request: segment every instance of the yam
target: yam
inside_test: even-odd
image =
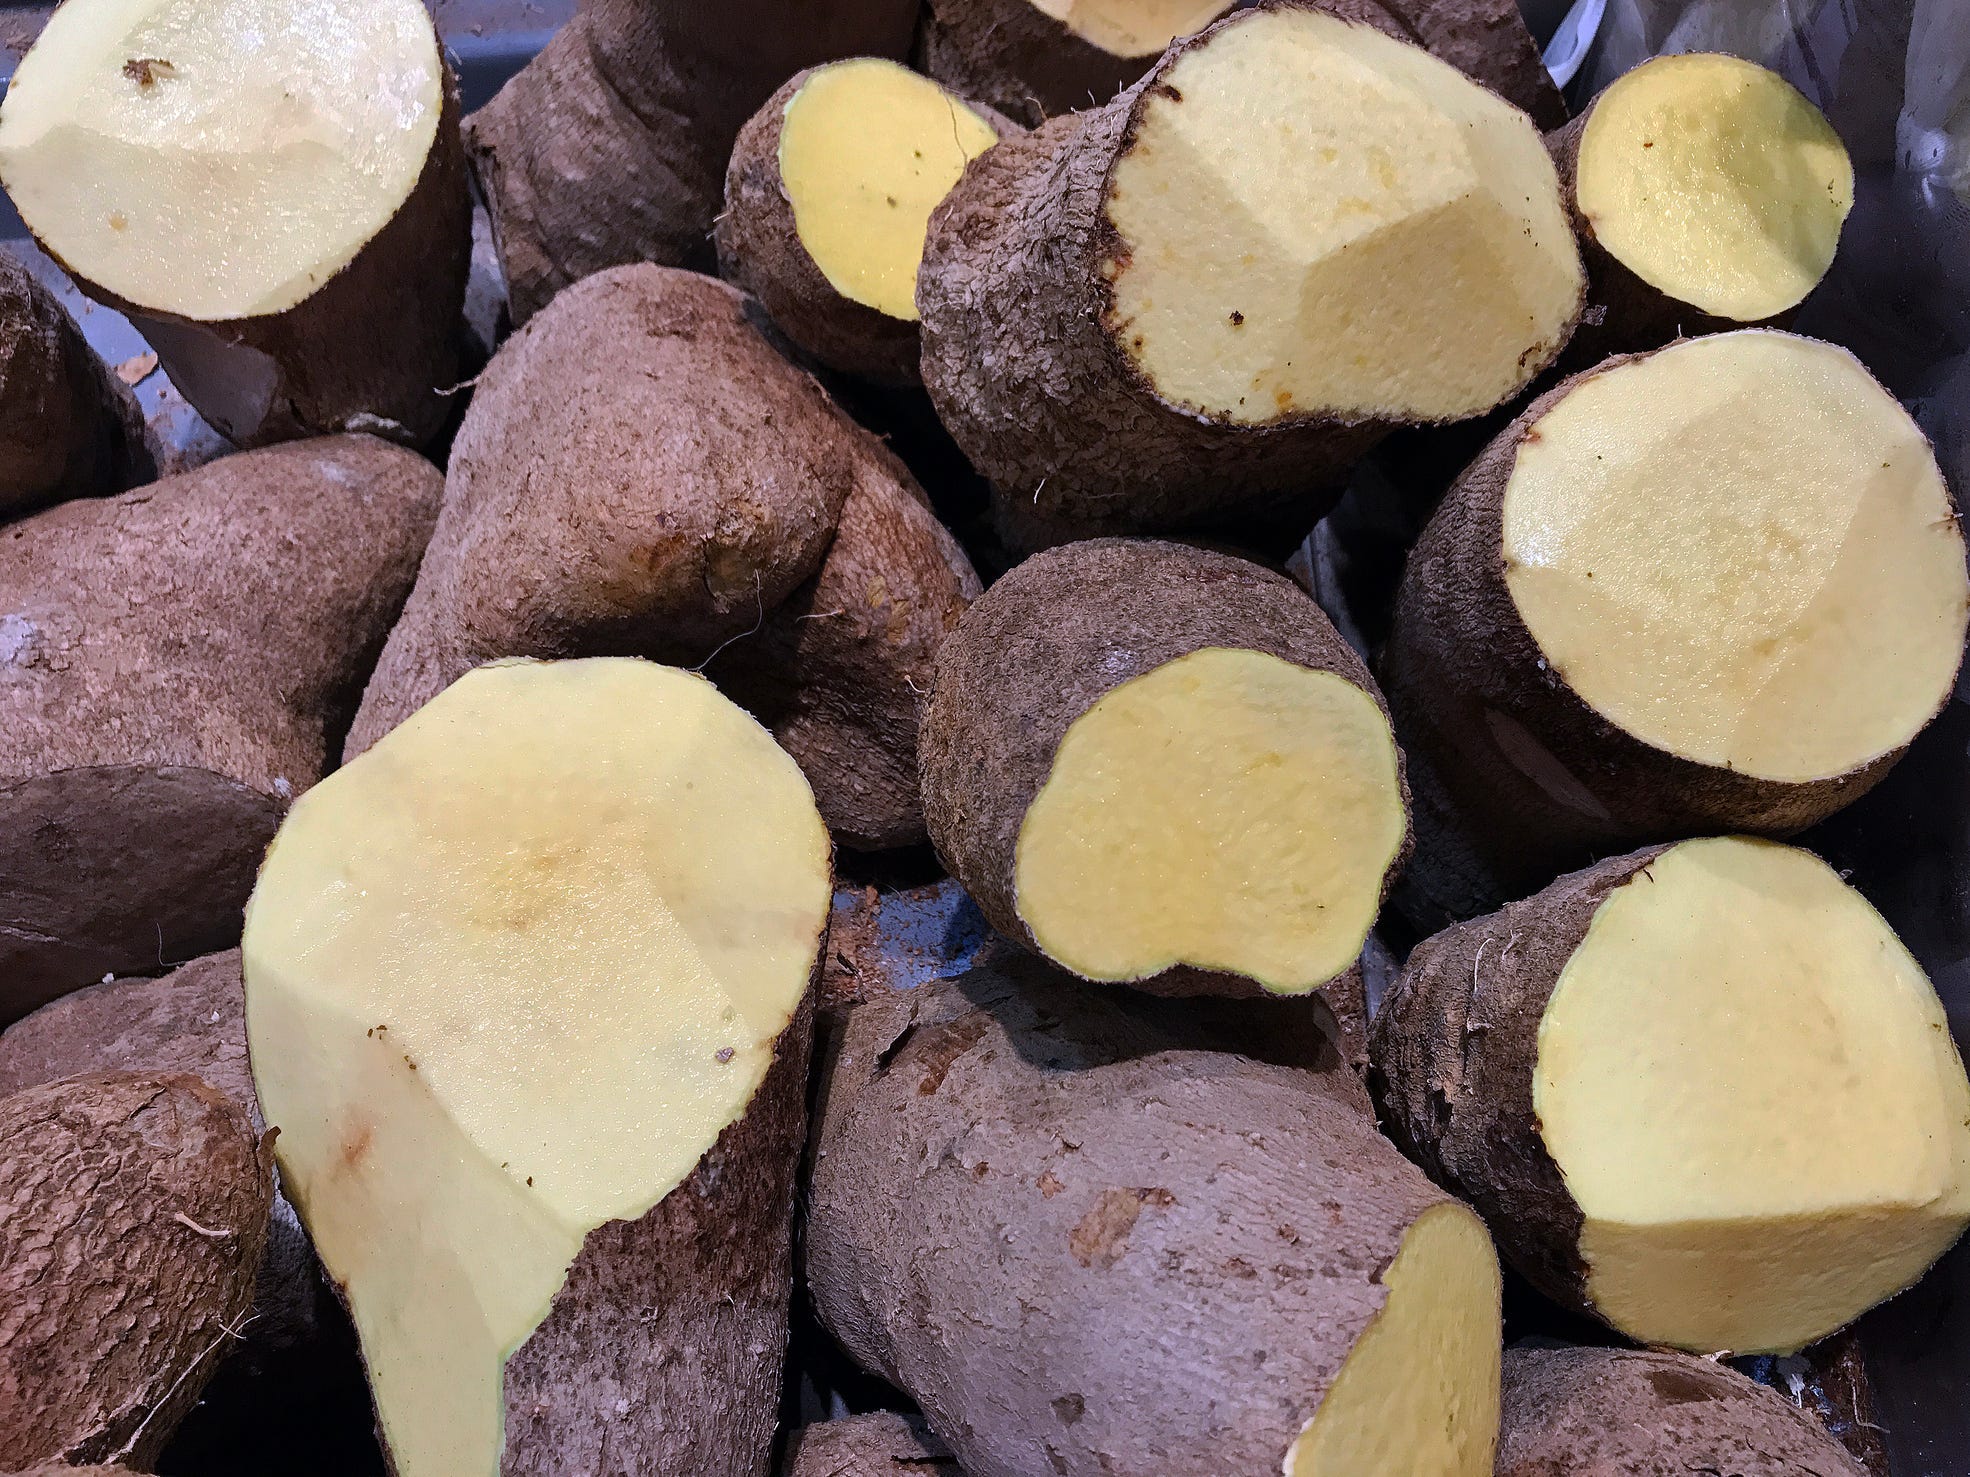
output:
[[[1354,965],[1407,845],[1407,799],[1400,753],[1373,678],[1316,606],[1287,579],[1225,554],[1144,540],[1094,540],[1039,554],[1003,578],[966,612],[940,651],[920,737],[924,812],[937,853],[999,931],[1080,977],[1175,993],[1308,993]]]
[[[1544,394],[1474,461],[1433,516],[1408,560],[1382,669],[1400,735],[1435,769],[1468,840],[1512,892],[1538,886],[1560,868],[1642,842],[1726,830],[1788,835],[1840,809],[1874,785],[1948,699],[1964,648],[1970,581],[1953,504],[1929,444],[1914,421],[1845,349],[1772,331],[1748,330],[1678,344],[1645,357],[1612,361]]]
[[[776,1429],[787,1326],[793,1177],[804,1133],[810,989],[827,923],[831,890],[828,837],[800,771],[765,730],[695,674],[621,658],[556,663],[504,662],[475,670],[297,802],[271,847],[248,910],[243,948],[250,1058],[286,1185],[358,1330],[386,1452],[397,1477],[624,1471],[754,1477],[764,1471]]]
[[[964,1477],[946,1449],[919,1421],[887,1410],[811,1424],[793,1434],[782,1470],[783,1477]]]
[[[852,1010],[825,1088],[807,1226],[807,1277],[820,1318],[856,1360],[907,1390],[969,1477],[1263,1477],[1395,1472],[1490,1477],[1497,1405],[1499,1274],[1487,1236],[1471,1211],[1438,1195],[1323,1074],[1201,1049],[1136,1012],[1145,999],[1125,991],[1090,992],[1032,960],[884,995]]]
[[[249,1310],[272,1194],[272,1168],[266,1145],[237,1104],[192,1076],[107,1074],[71,1078],[9,1095],[0,1104],[0,1463],[11,1469],[50,1460],[80,1464],[122,1462],[147,1471],[233,1340]]]
[[[319,778],[364,677],[410,587],[440,499],[441,477],[426,461],[371,438],[346,436],[242,453],[114,498],[65,503],[10,526],[0,544],[0,1024],[104,975],[149,973],[234,943],[254,870],[288,800]]]
[[[1918,1279],[1970,1222],[1970,1090],[1940,1003],[1920,967],[1871,906],[1812,854],[1756,838],[1710,838],[1645,849],[1564,877],[1528,899],[1419,944],[1376,1023],[1371,1052],[1391,1130],[1444,1186],[1479,1208],[1507,1258],[1543,1293],[1641,1342],[1703,1353],[1791,1352],[1827,1335]]]
[[[932,216],[918,287],[925,385],[952,435],[1003,500],[1093,533],[1236,529],[1242,522],[1297,517],[1302,533],[1326,508],[1351,464],[1392,426],[1475,417],[1516,394],[1560,354],[1579,310],[1585,280],[1552,165],[1527,117],[1442,63],[1377,29],[1297,3],[1240,12],[1174,47],[1138,85],[1101,109],[1057,119],[980,157]]]
[[[442,428],[459,368],[471,211],[456,92],[428,11],[418,0],[74,0],[51,19],[14,74],[0,112],[0,178],[34,236],[86,292],[131,317],[178,388],[206,420],[242,447],[353,430],[422,446]]]
[[[1425,49],[1527,113],[1539,129],[1550,131],[1563,126],[1569,118],[1565,102],[1547,70],[1538,43],[1528,27],[1518,0],[1382,0],[1383,4]]]
[[[524,323],[564,287],[607,268],[647,261],[667,266],[710,267],[712,225],[720,210],[727,165],[741,128],[783,82],[810,66],[854,55],[902,59],[910,44],[919,0],[814,0],[793,20],[777,0],[732,0],[718,4],[662,4],[652,0],[586,0],[545,49],[467,122],[469,149],[493,222],[515,323]]]

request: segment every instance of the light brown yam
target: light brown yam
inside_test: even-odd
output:
[[[124,1461],[146,1471],[240,1332],[251,1303],[273,1188],[271,1154],[239,1105],[194,1077],[108,1074],[77,1077],[16,1093],[0,1102],[0,1462],[12,1468],[52,1459],[80,1463]]]
[[[1596,1348],[1536,1349],[1509,1349],[1505,1355],[1498,1477],[1575,1477],[1602,1473],[1624,1477],[1683,1477],[1686,1473],[1713,1471],[1740,1477],[1866,1477],[1866,1470],[1808,1414],[1773,1391],[1718,1363],[1677,1354]]]
[[[467,124],[468,147],[492,217],[516,323],[523,323],[571,282],[608,268],[640,261],[708,268],[713,260],[711,234],[733,145],[744,123],[789,76],[830,59],[862,55],[902,59],[909,46],[918,0],[821,0],[802,9],[797,25],[768,0],[712,5],[656,5],[647,0],[593,0]]]
[[[10,253],[0,253],[0,519],[15,516],[52,502],[120,492],[155,475],[155,467],[136,399],[95,353],[61,303]]]
[[[887,1410],[810,1424],[792,1434],[781,1477],[963,1477],[945,1446],[919,1421]]]
[[[235,941],[254,869],[288,799],[319,779],[360,684],[411,584],[438,505],[442,479],[427,461],[371,438],[341,436],[240,454],[118,497],[67,503],[14,524],[0,543],[0,918],[0,1021],[106,975],[154,972]]]

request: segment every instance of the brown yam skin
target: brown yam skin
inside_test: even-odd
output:
[[[1804,1412],[1773,1391],[1717,1363],[1680,1354],[1593,1348],[1509,1349],[1504,1358],[1498,1477],[1678,1477],[1711,1472],[1740,1477],[1867,1477],[1866,1470]]]
[[[91,1075],[28,1089],[0,1102],[0,1465],[126,1461],[147,1471],[233,1341],[250,1307],[273,1188],[271,1149],[236,1103],[192,1076]]]
[[[1583,939],[1600,903],[1667,849],[1657,847],[1610,859],[1557,880],[1542,892],[1491,915],[1451,927],[1416,946],[1370,1033],[1371,1078],[1389,1135],[1443,1187],[1471,1204],[1491,1228],[1502,1255],[1536,1288],[1564,1306],[1592,1316],[1578,1244],[1583,1218],[1546,1148],[1532,1104],[1539,1025],[1561,972]]]
[[[422,174],[397,214],[336,274],[305,300],[281,313],[224,322],[195,321],[133,305],[78,276],[81,289],[128,316],[149,341],[177,389],[203,417],[238,446],[251,447],[340,432],[365,432],[419,448],[434,440],[451,414],[453,389],[460,380],[464,298],[470,263],[471,209],[456,80],[447,67],[443,111]]]
[[[0,827],[0,1024],[105,974],[153,973],[236,941],[258,859],[289,799],[319,779],[366,670],[408,592],[437,510],[442,478],[426,461],[375,439],[349,435],[239,454],[118,497],[65,503],[12,525],[0,547]]]
[[[633,1471],[656,1477],[766,1477],[777,1430],[792,1281],[791,1246],[795,1174],[807,1128],[806,1092],[814,1018],[810,996],[776,1043],[776,1056],[744,1116],[724,1131],[687,1180],[636,1222],[610,1222],[590,1232],[542,1324],[509,1360],[505,1368],[506,1435],[501,1477],[563,1477],[567,1474]]]
[[[970,1477],[1199,1477],[1276,1472],[1354,1343],[1387,1298],[1377,1281],[1412,1221],[1442,1198],[1331,1085],[1336,1077],[1185,1046],[1186,1036],[1136,1012],[1144,1000],[1125,991],[1092,992],[1030,960],[880,996],[850,1011],[838,1055],[826,1075],[806,1237],[808,1282],[823,1322],[856,1360],[907,1390]]]
[[[887,1410],[811,1424],[793,1433],[781,1477],[964,1477],[946,1447],[921,1422]]]
[[[1014,889],[1017,840],[1027,811],[1050,775],[1056,751],[1068,728],[1106,692],[1205,646],[1262,651],[1311,670],[1334,672],[1382,702],[1368,669],[1312,601],[1291,581],[1244,560],[1189,546],[1145,540],[1104,539],[1063,546],[1035,556],[1001,579],[966,613],[940,651],[920,738],[924,813],[931,839],[946,868],[962,882],[996,930],[1036,953],[1040,950],[1018,912]],[[1170,993],[1265,993],[1253,981],[1181,966],[1135,986]]]
[[[64,307],[12,253],[0,252],[0,520],[55,502],[116,493],[152,478],[157,470],[134,395],[98,357]]]
[[[491,216],[506,276],[513,321],[522,324],[568,284],[607,268],[640,261],[709,268],[713,256],[710,239],[734,142],[746,121],[788,77],[820,62],[863,54],[902,60],[909,46],[919,0],[812,0],[793,19],[777,0],[731,0],[718,4],[665,4],[652,0],[587,0],[540,54],[467,122],[468,147]]]

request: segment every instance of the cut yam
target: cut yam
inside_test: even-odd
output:
[[[835,1419],[806,1426],[792,1435],[781,1477],[964,1477],[946,1447],[918,1421],[887,1410]]]
[[[141,413],[133,394],[98,357],[64,307],[12,253],[0,252],[0,519],[10,518],[55,502],[117,493],[154,477],[156,469]]]
[[[752,1475],[762,1469],[775,1430],[786,1329],[792,1177],[803,1133],[808,989],[830,909],[829,843],[804,778],[765,730],[697,675],[627,659],[499,664],[472,672],[297,804],[272,845],[248,911],[244,946],[249,1044],[261,1103],[278,1139],[284,1181],[358,1327],[385,1444],[398,1477],[629,1469]]]
[[[1617,79],[1551,142],[1588,263],[1594,326],[1582,332],[1571,357],[1652,349],[1682,335],[1784,319],[1816,285],[1832,262],[1854,195],[1853,166],[1840,139],[1819,111],[1785,79],[1753,63],[1720,53],[1655,57]]]
[[[1587,1348],[1539,1349],[1509,1349],[1504,1358],[1503,1409],[1498,1460],[1498,1477],[1573,1477],[1584,1472],[1620,1473],[1624,1477],[1686,1477],[1693,1473],[1728,1473],[1735,1477],[1867,1477],[1867,1471],[1808,1414],[1776,1392],[1714,1362],[1666,1353]]]
[[[1480,1208],[1507,1256],[1545,1293],[1641,1342],[1705,1353],[1791,1352],[1829,1334],[1916,1280],[1970,1222],[1970,1090],[1940,1004],[1920,968],[1874,909],[1812,854],[1763,840],[1726,838],[1688,841],[1602,862],[1494,915],[1452,928],[1419,946],[1376,1025],[1373,1050],[1393,1128],[1440,1182]]]
[[[967,163],[1013,129],[908,69],[881,58],[857,58],[814,68],[791,79],[749,121],[734,148],[716,232],[721,275],[755,295],[792,342],[824,366],[889,384],[912,385],[919,379],[916,282],[929,214],[958,181]]]
[[[1724,828],[1785,835],[1833,813],[1872,786],[1946,702],[1962,655],[1970,593],[1963,539],[1936,459],[1918,426],[1845,349],[1772,331],[1749,330],[1691,341],[1575,377],[1536,402],[1472,464],[1430,522],[1408,563],[1383,668],[1400,730],[1437,768],[1468,831],[1510,884],[1529,886],[1596,850]]]
[[[1079,976],[1173,993],[1308,993],[1343,975],[1357,960],[1408,838],[1402,762],[1372,678],[1316,606],[1290,581],[1230,556],[1154,541],[1095,540],[1036,555],[974,603],[940,651],[921,736],[925,816],[938,854],[1001,932]]]
[[[1498,1398],[1499,1284],[1495,1255],[1475,1215],[1436,1193],[1323,1074],[1189,1047],[1183,1030],[1157,1031],[1129,992],[1089,992],[1031,960],[884,995],[853,1009],[825,1087],[808,1227],[808,1278],[821,1319],[857,1360],[907,1390],[969,1477],[1025,1477],[1044,1472],[1130,1477],[1219,1477],[1228,1472],[1348,1477],[1365,1472],[1490,1477]]]
[[[1545,66],[1538,42],[1528,27],[1518,0],[1382,0],[1383,5],[1421,46],[1527,113],[1538,128],[1549,131],[1561,127],[1569,119],[1566,105]]]
[[[721,208],[727,166],[742,126],[787,79],[809,67],[846,57],[904,58],[910,46],[919,0],[810,0],[792,24],[781,0],[726,0],[717,4],[653,4],[648,0],[589,0],[532,61],[468,121],[468,143],[491,217],[516,323],[524,323],[564,287],[604,269],[639,262],[710,268],[713,223]]]
[[[1561,352],[1580,306],[1584,278],[1551,163],[1527,117],[1443,63],[1374,27],[1290,3],[1237,14],[1172,49],[1137,88],[1097,111],[1057,120],[982,157],[933,216],[919,286],[925,383],[953,436],[1005,501],[1098,532],[1224,528],[1290,508],[1309,527],[1354,459],[1392,426],[1478,416],[1517,393]]]
[[[328,748],[412,583],[441,498],[441,475],[420,457],[370,438],[351,435],[238,454],[115,498],[69,502],[15,523],[0,545],[0,646],[9,680],[0,684],[0,1024],[106,975],[151,972],[234,943],[255,869],[289,799],[319,779],[330,759]]]
[[[217,428],[242,446],[346,430],[371,431],[419,445],[436,434],[450,404],[442,389],[458,380],[458,341],[470,246],[470,209],[456,98],[429,14],[417,0],[224,0],[76,0],[51,19],[13,77],[0,113],[0,178],[38,241],[93,295],[128,313],[151,341],[178,390]]]
[[[0,1470],[44,1463],[124,1462],[148,1472],[249,1314],[273,1188],[271,1154],[240,1106],[195,1077],[106,1074],[70,1078],[0,1098]]]

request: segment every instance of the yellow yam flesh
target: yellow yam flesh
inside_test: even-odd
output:
[[[499,664],[470,673],[369,751],[302,797],[275,839],[248,911],[244,944],[249,1044],[261,1104],[278,1137],[284,1179],[329,1273],[344,1287],[361,1338],[382,1427],[400,1477],[499,1472],[505,1361],[541,1321],[588,1231],[609,1219],[635,1220],[683,1181],[723,1129],[743,1114],[807,985],[829,903],[829,843],[804,778],[763,729],[698,676],[639,661]]]
[[[1361,950],[1406,830],[1395,746],[1386,718],[1369,695],[1337,675],[1302,668],[1266,653],[1209,647],[1176,659],[1107,692],[1068,728],[1046,781],[1023,819],[1016,852],[1015,895],[1020,915],[1047,956],[1086,978],[1115,982],[1148,977],[1179,963],[1244,975],[1281,994],[1311,991],[1349,968]]]
[[[1775,843],[1728,837],[1681,843],[1606,898],[1561,974],[1539,1028],[1533,1104],[1546,1143],[1585,1219],[1580,1241],[1589,1299],[1618,1329],[1639,1341],[1703,1352],[1788,1352],[1826,1335],[1912,1282],[1953,1243],[1970,1217],[1970,1088],[1931,984],[1879,915],[1817,857]]]
[[[1963,542],[1937,462],[1917,425],[1844,349],[1784,334],[1751,329],[1687,342],[1586,379],[1531,427],[1504,492],[1503,548],[1509,594],[1548,663],[1592,709],[1639,740],[1692,761],[1786,783],[1841,776],[1902,747],[1940,710],[1962,655],[1969,590]]]
[[[0,112],[0,178],[33,232],[71,270],[137,306],[198,320],[222,321],[275,313],[300,303],[355,257],[409,198],[432,148],[443,103],[443,74],[435,30],[418,0],[71,0],[57,10],[15,74]]]
[[[1112,293],[1109,329],[1163,399],[1215,418],[1254,425],[1303,415],[1431,421],[1478,415],[1506,398],[1555,353],[1580,304],[1584,276],[1551,161],[1528,118],[1442,62],[1377,30],[1312,11],[1282,8],[1230,24],[1168,66],[1142,100],[1136,137],[1112,168],[1104,210],[1120,241],[1105,267]]]
[[[1769,318],[1796,306],[1827,272],[1853,201],[1854,175],[1847,151],[1822,114],[1784,79],[1756,64],[1725,55],[1695,54],[1658,57],[1621,76],[1597,99],[1582,134],[1577,161],[1576,199],[1599,244],[1650,286],[1708,313],[1746,323]]]
[[[1174,40],[1202,29],[1230,6],[1227,0],[1031,0],[1037,10],[1055,20],[1094,47],[1123,58],[1149,57],[1160,53]]]
[[[898,319],[916,321],[915,290],[929,216],[961,176],[968,161],[993,146],[997,133],[979,114],[933,82],[885,59],[858,58],[818,68],[787,103],[781,126],[778,164],[802,246],[832,287],[844,297]]]

